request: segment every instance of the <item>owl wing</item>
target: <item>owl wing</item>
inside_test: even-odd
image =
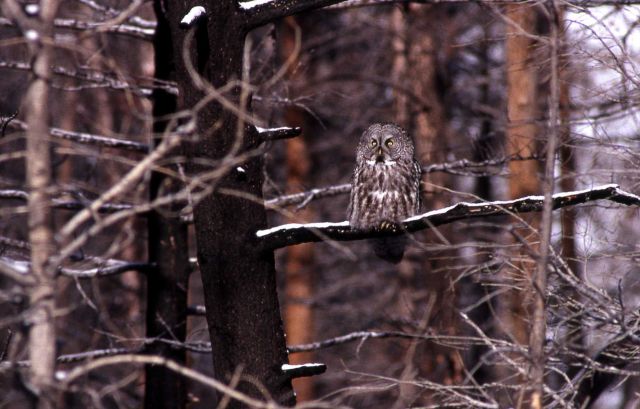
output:
[[[422,168],[417,160],[414,159],[412,166],[412,175],[414,186],[414,191],[416,195],[414,214],[415,215],[419,214],[421,206],[421,199],[422,195],[421,188],[421,184]]]
[[[356,192],[356,188],[358,181],[357,173],[358,171],[358,167],[357,165],[353,172],[351,180],[351,188],[350,197],[347,210],[347,219],[351,225],[352,219],[352,213],[354,210],[354,201]]]

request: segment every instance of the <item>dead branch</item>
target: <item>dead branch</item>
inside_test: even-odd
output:
[[[326,222],[303,224],[288,224],[257,231],[256,235],[265,249],[275,249],[307,242],[316,242],[325,240],[348,241],[379,237],[396,236],[406,232],[410,233],[458,221],[491,216],[535,212],[543,210],[544,196],[529,196],[509,201],[482,202],[476,203],[462,202],[449,207],[428,212],[405,220],[399,229],[393,231],[377,229],[368,231],[351,229],[347,221],[338,223]],[[560,193],[553,195],[553,210],[557,209],[598,200],[606,200],[627,205],[640,205],[640,197],[620,189],[618,185],[610,184],[584,190]]]
[[[52,208],[68,210],[81,210],[87,207],[89,200],[84,201],[53,198],[51,206]],[[124,210],[130,210],[135,206],[127,203],[105,203],[97,209],[97,213],[112,213]],[[0,192],[0,199],[8,199],[24,201],[26,202],[28,195],[26,191],[15,189],[2,189]]]
[[[60,66],[53,66],[51,69],[53,74],[60,77],[73,79],[84,82],[85,84],[71,87],[52,84],[52,87],[61,88],[68,91],[89,88],[107,88],[120,91],[129,91],[136,95],[149,98],[156,89],[162,90],[172,95],[177,95],[178,91],[176,85],[172,83],[160,81],[150,78],[137,78],[150,85],[142,85],[137,83],[132,79],[121,78],[113,72],[107,72],[85,67],[71,68]],[[22,71],[32,71],[32,66],[29,62],[0,60],[0,68],[4,68]]]
[[[149,151],[149,146],[143,143],[108,137],[82,132],[64,130],[59,128],[52,127],[47,130],[50,135],[61,139],[69,140],[75,142],[105,147],[122,149],[145,153]],[[7,127],[17,129],[21,131],[28,131],[28,127],[25,122],[15,119],[0,117],[0,122],[5,123]]]
[[[153,28],[142,27],[130,24],[114,24],[104,28],[105,23],[101,22],[92,22],[70,19],[58,18],[54,20],[54,27],[60,29],[67,29],[81,31],[95,30],[103,28],[104,31],[111,33],[125,35],[150,41],[154,35],[155,29]],[[9,19],[4,17],[0,17],[0,26],[10,27],[14,26],[13,22]]]
[[[239,3],[239,7],[244,13],[245,26],[250,29],[263,25],[284,17],[320,8],[339,3],[344,0],[273,0],[269,1],[259,0],[254,0],[250,1],[244,1]]]
[[[161,365],[181,375],[210,387],[221,393],[239,401],[252,408],[278,409],[283,407],[272,401],[264,402],[250,397],[234,389],[215,379],[209,377],[189,368],[176,363],[163,357],[131,354],[99,358],[77,367],[61,376],[63,383],[63,388],[68,389],[70,385],[79,378],[84,376],[95,370],[108,366],[116,365],[135,364],[142,364]]]
[[[424,166],[422,169],[423,174],[441,172],[458,175],[471,176],[484,176],[488,173],[487,168],[494,167],[503,166],[513,161],[539,160],[538,154],[531,156],[511,156],[475,162],[467,159],[462,159],[454,161]],[[342,184],[312,189],[308,191],[276,197],[265,201],[266,208],[271,209],[293,205],[299,205],[299,207],[303,207],[311,201],[316,199],[349,193],[351,190],[351,184]]]

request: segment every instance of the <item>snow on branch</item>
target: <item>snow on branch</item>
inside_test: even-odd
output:
[[[270,128],[266,128],[256,127],[257,132],[259,137],[261,141],[268,141],[284,139],[292,138],[300,135],[301,131],[301,127],[286,127]]]
[[[191,27],[201,21],[206,15],[206,11],[204,7],[200,6],[195,6],[190,9],[188,13],[184,16],[180,22],[180,27],[185,28]]]
[[[306,11],[324,7],[342,2],[343,0],[252,0],[248,1],[239,1],[239,8],[246,14],[247,28],[254,28],[271,22],[278,19]]]
[[[461,202],[445,208],[432,211],[406,219],[397,231],[391,231],[378,229],[368,230],[360,230],[352,229],[347,221],[336,223],[325,222],[321,223],[295,224],[287,224],[257,231],[256,234],[265,249],[275,249],[307,242],[315,242],[327,240],[348,241],[377,237],[401,235],[406,232],[410,233],[450,223],[456,221],[489,216],[519,213],[538,212],[542,210],[545,196],[528,196],[514,200],[472,203],[466,202]],[[598,200],[607,200],[626,205],[640,206],[640,196],[621,190],[617,184],[609,184],[583,190],[558,193],[553,195],[553,208],[557,209]]]
[[[284,364],[281,366],[281,370],[284,374],[290,378],[294,378],[307,377],[312,376],[319,375],[325,372],[327,368],[325,363],[307,363],[298,365]]]

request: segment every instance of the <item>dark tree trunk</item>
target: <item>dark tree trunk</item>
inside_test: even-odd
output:
[[[151,212],[148,218],[148,247],[149,261],[156,266],[147,276],[147,293],[146,334],[147,338],[164,338],[184,342],[186,334],[186,314],[189,272],[187,229],[178,216],[178,207],[174,205],[169,208]],[[184,378],[162,366],[146,366],[145,409],[166,408],[179,409],[185,406],[186,393]],[[155,58],[155,77],[161,80],[175,80],[175,67],[173,61],[176,57],[171,42],[171,34],[168,21],[156,2],[156,12],[159,19],[154,40]],[[150,181],[150,197],[152,201],[158,197],[178,190],[180,182],[160,172],[153,172]],[[156,90],[153,97],[154,105],[153,110],[154,118],[160,118],[174,113],[176,109],[176,97],[163,90]],[[163,343],[155,343],[149,346],[149,353],[162,356],[183,364],[187,361],[185,351]],[[161,134],[166,130],[167,120],[157,120],[154,124],[154,134]]]
[[[236,165],[231,166],[226,175],[214,182],[216,190],[195,205],[194,216],[199,262],[204,287],[207,318],[211,338],[214,371],[217,378],[228,381],[236,370],[260,382],[277,402],[293,405],[294,401],[290,380],[283,375],[280,368],[288,360],[277,296],[273,252],[260,252],[255,235],[256,230],[266,227],[266,211],[260,203],[233,195],[218,193],[223,188],[261,200],[263,180],[261,155],[249,156],[242,166],[244,172],[236,172]],[[196,30],[193,43],[188,45],[192,60],[200,75],[217,88],[241,77],[243,47],[246,30],[236,0],[210,0],[206,6],[207,17]],[[236,138],[237,116],[224,109],[217,101],[212,101],[197,113],[197,139],[185,143],[185,151],[188,161],[188,172],[191,176],[224,166],[224,162],[213,167],[203,164],[221,159],[230,152]],[[178,109],[190,109],[205,95],[194,84],[180,56],[184,47],[183,42],[188,31],[178,28],[179,20],[190,10],[183,2],[162,1],[160,11],[168,19],[173,46],[176,51],[176,78],[180,93]],[[242,141],[241,153],[257,147],[259,143],[255,130],[250,126]],[[260,398],[264,395],[250,382],[243,381],[236,388],[242,392]],[[227,98],[237,104],[240,94],[237,89],[226,94]],[[241,406],[233,401],[230,407]]]

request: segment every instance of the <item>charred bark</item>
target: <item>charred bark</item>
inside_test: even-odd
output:
[[[184,342],[186,333],[188,281],[190,271],[188,256],[188,243],[187,226],[180,220],[178,207],[175,203],[169,208],[150,212],[148,216],[148,249],[149,261],[154,267],[147,276],[146,336],[151,339],[160,338],[168,338],[175,341]],[[185,378],[163,366],[147,365],[145,369],[146,376],[145,387],[145,408],[184,408],[186,400]],[[159,8],[160,2],[155,3],[158,21],[154,39],[156,79],[175,81],[175,51],[171,43],[171,35],[169,21]],[[168,93],[164,90],[156,89],[153,95],[153,113],[156,120],[154,127],[154,134],[162,134],[168,125],[168,121],[159,119],[173,114],[176,110],[176,96]],[[164,172],[153,171],[150,181],[150,200],[179,189],[180,182],[167,176]],[[183,365],[186,360],[186,354],[184,350],[173,348],[168,344],[159,342],[150,345],[148,349],[149,353],[168,358]]]

